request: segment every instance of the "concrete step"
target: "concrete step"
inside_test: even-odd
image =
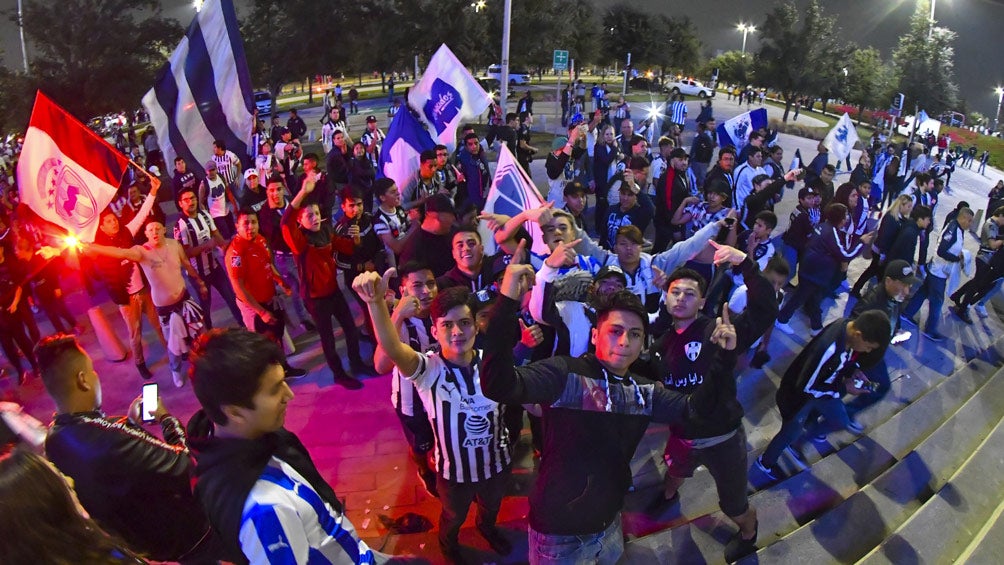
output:
[[[957,562],[957,558],[966,551],[970,543],[979,536],[996,510],[1004,492],[1004,475],[1000,471],[1004,461],[1004,420],[1000,420],[993,430],[946,484],[890,536],[863,559],[861,563],[871,565],[911,562],[930,563]]]
[[[833,508],[774,543],[761,535],[761,544],[768,544],[747,562],[758,560],[771,563],[810,562],[853,562],[863,557],[909,518],[928,499],[941,489],[999,423],[1004,412],[1004,370],[995,372],[985,385],[914,449],[899,460],[880,476]],[[904,420],[902,424],[911,425],[913,420]],[[829,483],[823,483],[823,489],[829,488]]]
[[[761,544],[766,544],[793,531],[852,495],[903,457],[935,430],[987,382],[996,369],[983,361],[974,361],[950,378],[946,379],[898,413],[834,455],[818,461],[808,470],[752,495],[750,501],[757,509]],[[641,559],[651,556],[674,555],[711,562],[722,561],[722,545],[736,528],[717,508],[717,495],[712,481],[707,475],[708,487],[697,490],[688,482],[681,491],[680,514],[671,518],[671,528],[630,541],[627,547],[627,556]],[[641,509],[633,510],[630,498],[625,514],[625,523],[640,520]],[[695,512],[691,505],[695,498],[703,502]]]
[[[986,523],[981,531],[972,541],[967,549],[959,557],[957,562],[979,564],[998,564],[1004,562],[1004,497],[1002,497],[993,515]]]

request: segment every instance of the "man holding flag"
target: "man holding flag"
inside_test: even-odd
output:
[[[849,158],[851,151],[859,141],[857,131],[848,114],[844,113],[823,141],[823,145],[828,149],[830,154],[835,157],[838,165],[846,160],[849,164]]]
[[[490,97],[444,43],[432,57],[420,81],[411,88],[408,95],[408,104],[415,109],[437,142],[448,147],[452,153],[456,145],[456,130],[461,123],[478,118],[487,109],[491,102]],[[399,181],[398,186],[406,186]]]

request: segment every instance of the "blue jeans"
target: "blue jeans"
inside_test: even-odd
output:
[[[772,242],[775,248],[785,259],[788,263],[789,267],[788,283],[794,277],[797,269],[798,261],[798,251],[794,248],[785,243],[780,235],[772,238]]]
[[[300,283],[295,256],[291,253],[276,252],[274,255],[274,262],[279,273],[282,278],[290,287],[293,294],[289,297],[281,296],[284,302],[291,302],[294,310],[301,323],[309,318],[300,293]]]
[[[947,279],[930,274],[929,273],[903,312],[908,317],[913,318],[919,310],[925,299],[929,301],[929,311],[927,320],[924,327],[924,332],[930,334],[937,334],[945,298]]]
[[[768,466],[773,466],[781,454],[786,448],[803,434],[803,430],[814,435],[846,428],[849,422],[848,416],[844,405],[841,399],[830,396],[815,398],[810,396],[800,410],[791,418],[783,421],[781,428],[768,445],[761,457],[764,464]],[[825,423],[808,422],[809,415],[822,415]]]
[[[529,548],[529,561],[531,565],[571,565],[586,564],[611,565],[617,562],[624,550],[621,517],[619,513],[612,523],[603,531],[595,534],[575,535],[550,535],[537,532],[528,526]]]

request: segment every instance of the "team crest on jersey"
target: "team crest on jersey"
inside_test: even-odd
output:
[[[686,357],[692,362],[696,361],[699,356],[701,352],[702,346],[702,342],[698,341],[693,341],[685,344],[684,350]]]

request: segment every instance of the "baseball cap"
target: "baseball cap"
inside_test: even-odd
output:
[[[558,136],[553,139],[551,146],[551,151],[556,151],[564,147],[568,143],[568,138],[564,136]]]
[[[810,186],[805,186],[799,190],[798,195],[798,199],[803,199],[811,195],[817,195],[820,193],[816,189]]]
[[[453,201],[447,194],[438,193],[429,197],[425,202],[425,210],[428,214],[430,212],[443,213],[450,213],[456,215],[456,210]]]
[[[206,171],[212,170],[216,170],[217,169],[217,165],[215,161],[214,160],[210,160],[206,162],[204,167]]]
[[[149,167],[148,172],[151,174],[155,176],[160,176],[160,168],[155,165]]]
[[[569,119],[568,125],[568,129],[571,129],[586,122],[585,117],[579,112],[575,112]]]
[[[369,115],[366,117],[366,121],[367,123],[376,122],[377,120],[375,116],[376,115]]]
[[[248,168],[244,173],[244,179],[247,180],[252,176],[258,177],[259,175],[257,169],[253,168]]]
[[[919,283],[920,279],[916,277],[913,267],[905,260],[898,259],[890,262],[886,267],[884,272],[885,276],[897,281],[912,285]]]
[[[680,147],[675,147],[671,152],[669,156],[671,158],[689,158],[690,157],[686,150]]]
[[[593,278],[594,282],[598,282],[604,279],[612,276],[620,279],[626,287],[628,285],[628,281],[626,275],[620,267],[616,265],[608,265],[601,268]]]

